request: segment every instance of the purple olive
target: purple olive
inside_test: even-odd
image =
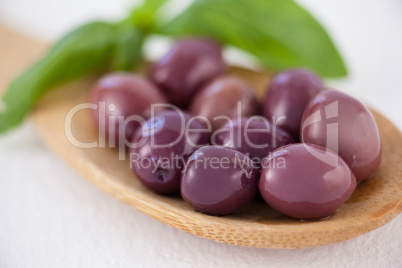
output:
[[[136,144],[131,148],[130,153],[131,166],[138,178],[145,186],[154,191],[163,194],[173,194],[180,192],[180,181],[182,169],[189,155],[198,148],[208,144],[210,134],[203,124],[196,120],[193,120],[189,114],[179,111],[171,110],[167,110],[148,120],[136,133],[134,140]]]
[[[323,83],[321,79],[313,73],[307,70],[301,69],[292,69],[280,73],[275,76],[268,88],[268,90],[262,109],[265,117],[272,122],[277,122],[276,125],[291,134],[294,138],[299,139],[299,135],[300,123],[304,109],[310,100],[324,88]]]
[[[222,57],[221,46],[216,42],[210,39],[204,38],[188,38],[177,41],[168,53],[153,66],[150,74],[152,81],[158,85],[164,92],[172,104],[176,105],[183,108],[187,107],[193,95],[203,84],[220,75],[227,69]]]
[[[234,149],[246,154],[254,160],[258,160],[258,163],[272,151],[287,144],[294,143],[295,141],[289,134],[279,128],[272,126],[274,125],[262,117],[251,117],[247,118],[241,118],[227,123],[221,128],[216,131],[212,137],[212,144],[219,145]]]
[[[301,137],[303,142],[311,143],[324,146],[338,153],[349,166],[357,179],[359,181],[369,178],[379,166],[381,161],[381,145],[379,133],[376,123],[371,113],[366,106],[359,101],[341,92],[333,90],[325,90],[312,99],[305,110],[302,121],[301,132]]]
[[[195,115],[206,117],[211,125],[213,130],[217,129],[221,126],[228,122],[228,118],[246,117],[258,114],[258,103],[252,89],[242,79],[232,76],[222,76],[212,81],[199,91],[195,97],[190,107],[190,112]]]
[[[304,220],[312,220],[325,218],[330,215],[351,196],[356,186],[356,179],[346,163],[335,153],[320,146],[308,144],[292,144],[275,150],[270,157],[264,159],[259,185],[259,189],[261,194],[264,199],[271,207],[288,216]]]
[[[158,90],[155,86],[142,77],[129,73],[117,72],[105,75],[98,80],[92,89],[90,96],[90,102],[97,105],[97,109],[93,109],[93,116],[99,129],[100,133],[104,133],[111,143],[109,145],[113,147],[125,142],[130,141],[135,131],[141,124],[140,120],[129,120],[126,125],[121,119],[128,120],[130,116],[138,116],[144,120],[151,116],[151,104],[157,104],[166,103],[166,99]]]
[[[215,146],[208,146],[199,149],[192,154],[188,161],[182,176],[181,189],[182,197],[198,211],[214,215],[225,215],[233,212],[252,200],[258,191],[257,187],[259,172],[254,166],[252,160],[245,155],[235,150],[227,148]]]

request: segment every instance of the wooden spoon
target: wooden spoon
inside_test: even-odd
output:
[[[230,244],[254,247],[285,248],[300,248],[320,246],[352,238],[382,226],[402,212],[402,134],[390,121],[375,111],[372,111],[379,127],[383,149],[383,162],[373,178],[360,184],[350,199],[335,212],[333,216],[326,220],[311,222],[302,222],[282,215],[272,209],[261,200],[256,200],[232,215],[221,217],[210,216],[196,212],[179,197],[169,197],[156,194],[146,188],[139,182],[130,169],[128,158],[124,161],[118,160],[118,152],[113,149],[99,147],[88,149],[79,148],[70,143],[65,134],[65,118],[70,109],[78,104],[87,102],[88,92],[96,77],[91,77],[72,83],[52,92],[42,101],[33,114],[33,118],[39,132],[49,146],[84,177],[98,187],[119,200],[156,219],[177,228],[202,237]],[[88,109],[83,109],[75,114],[72,121],[72,133],[76,139],[82,142],[91,142],[98,141],[98,134]],[[263,88],[271,75],[235,67],[231,69],[231,73],[240,76],[250,83],[256,90],[257,96],[263,94]],[[23,39],[27,43],[27,38],[7,32],[13,37],[7,40],[6,45],[9,52],[22,56],[20,52],[13,49]],[[8,73],[0,68],[0,73]]]

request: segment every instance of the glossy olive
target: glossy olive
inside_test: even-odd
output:
[[[90,102],[96,105],[97,108],[92,111],[93,116],[101,134],[103,133],[110,141],[109,146],[113,147],[131,140],[134,133],[141,123],[151,116],[151,104],[167,103],[165,97],[159,92],[157,88],[143,77],[129,73],[119,72],[115,72],[103,76],[94,85],[90,94]],[[137,116],[144,120],[129,120],[130,115],[131,116]],[[125,124],[123,120],[128,120]]]
[[[202,89],[196,95],[190,107],[190,112],[195,115],[199,115],[207,118],[214,131],[226,123],[227,123],[229,118],[245,117],[255,115],[257,114],[259,109],[257,100],[251,88],[244,81],[237,77],[231,76],[222,76],[212,81]]]
[[[198,37],[200,38],[188,38],[177,41],[164,57],[155,63],[151,70],[150,76],[153,82],[157,84],[163,91],[171,103],[182,108],[187,107],[193,95],[201,86],[224,72],[226,67],[222,57],[221,48],[220,44],[210,39]]]
[[[172,110],[167,110],[148,120],[142,127],[137,130],[134,140],[135,144],[130,150],[130,154],[131,166],[138,178],[146,187],[158,193],[167,194],[173,194],[180,192],[180,181],[182,169],[189,155],[196,149],[209,143],[210,134],[203,124],[196,120],[192,120],[189,114]]]
[[[323,83],[320,78],[310,71],[302,69],[292,69],[280,73],[274,77],[273,81],[269,85],[265,100],[262,107],[262,113],[267,119],[273,122],[278,122],[275,124],[290,133],[294,138],[299,139],[300,122],[305,108],[310,99],[320,92],[323,87]]]
[[[221,128],[217,130],[211,138],[212,144],[219,145],[234,149],[246,154],[251,158],[259,163],[265,157],[272,151],[287,144],[293,143],[296,141],[290,135],[281,129],[276,127],[263,117],[250,117],[233,120],[233,122],[228,122]]]
[[[302,121],[301,135],[303,142],[311,143],[327,147],[336,152],[341,156],[350,167],[358,181],[369,178],[379,166],[381,161],[381,145],[379,133],[376,123],[371,113],[366,106],[359,101],[341,92],[333,90],[325,90],[312,99],[305,110]]]
[[[308,144],[292,144],[275,150],[269,158],[264,159],[259,185],[260,192],[265,201],[273,208],[286,215],[296,218],[306,220],[322,219],[330,215],[351,196],[356,186],[356,179],[346,163],[335,153],[320,146]]]
[[[258,184],[259,171],[254,166],[251,159],[245,155],[235,150],[227,148],[215,146],[208,146],[199,149],[193,153],[189,159],[185,170],[182,175],[181,190],[182,197],[198,211],[214,215],[225,215],[233,212],[252,200],[258,191],[257,182]]]

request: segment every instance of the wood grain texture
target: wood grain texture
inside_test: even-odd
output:
[[[39,58],[46,50],[48,46],[44,42],[22,34],[2,24],[0,19],[0,94],[4,91],[8,83],[26,67],[35,60]]]
[[[302,222],[282,215],[272,209],[261,200],[256,200],[230,216],[218,217],[210,216],[196,212],[178,196],[172,197],[158,195],[145,188],[135,177],[130,169],[128,160],[120,161],[116,150],[107,148],[80,149],[71,144],[66,137],[64,126],[66,114],[74,106],[87,101],[88,91],[96,77],[89,77],[61,87],[47,96],[34,111],[33,118],[39,132],[49,146],[84,177],[98,187],[119,200],[154,218],[179,229],[206,238],[230,244],[254,247],[285,248],[300,248],[320,246],[352,238],[382,226],[402,212],[402,134],[391,122],[377,112],[372,111],[379,127],[383,149],[383,159],[380,167],[373,178],[359,185],[352,197],[334,213],[332,217],[324,221]],[[19,57],[19,70],[42,52],[45,45],[15,33],[0,26],[0,42],[6,38],[6,52],[8,61],[12,61],[13,57]],[[77,113],[73,119],[72,130],[75,138],[83,142],[98,141],[97,131],[91,119],[88,108]],[[264,85],[268,82],[270,75],[239,68],[232,68],[231,72],[242,77],[256,89],[258,95],[261,96]],[[0,76],[2,88],[12,76],[7,68],[7,62],[2,61],[0,67]],[[21,41],[29,45],[31,53],[19,51]],[[0,52],[0,60],[4,53],[3,48]]]

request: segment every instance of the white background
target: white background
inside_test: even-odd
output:
[[[402,215],[383,227],[351,240],[318,248],[295,250],[254,249],[222,244],[197,237],[163,224],[111,198],[88,183],[45,147],[31,123],[27,121],[22,127],[0,137],[0,267],[89,267],[220,266],[291,267],[402,267]],[[381,112],[402,129],[402,0],[353,0],[334,0],[328,1],[304,0],[300,2],[323,23],[333,37],[347,62],[350,74],[347,79],[327,81],[329,85],[353,94]],[[97,18],[113,19],[123,15],[136,0],[0,0],[0,20],[49,41],[53,40],[69,29],[85,21]],[[155,42],[150,44],[147,54],[158,55],[166,48]],[[188,1],[176,1],[173,5],[174,11],[183,8]],[[234,57],[234,53],[228,53],[231,61],[242,61],[242,57]]]

